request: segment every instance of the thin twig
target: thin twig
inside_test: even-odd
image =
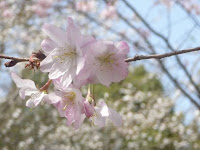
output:
[[[0,58],[13,60],[19,62],[29,61],[29,58],[20,58],[7,56],[0,54]]]
[[[44,86],[40,88],[40,91],[47,91],[52,81],[50,78],[45,84]]]
[[[148,22],[146,22],[146,20],[139,14],[135,8],[131,5],[130,4],[127,0],[123,0],[123,1],[126,5],[127,6],[132,10],[143,23],[151,32],[159,37],[164,41],[165,41],[166,44],[169,49],[174,52],[175,50],[172,46],[167,38],[163,35],[152,28]],[[198,93],[200,93],[200,90],[198,86],[194,81],[195,80],[193,80],[191,75],[187,69],[181,61],[179,57],[176,54],[175,57],[178,63],[181,67],[189,79],[193,86],[194,86]],[[199,96],[200,98],[200,95]]]
[[[196,51],[200,51],[200,47],[195,47],[197,48],[188,49],[177,51],[172,52],[168,53],[161,54],[147,55],[136,55],[132,58],[129,58],[125,59],[125,62],[129,62],[141,60],[148,59],[160,59],[168,57],[177,55],[187,53]],[[0,58],[9,59],[14,60],[18,62],[30,61],[29,58],[19,58],[13,57],[2,55],[0,53]]]
[[[163,54],[147,55],[136,55],[132,58],[125,59],[125,62],[129,62],[141,60],[146,59],[161,59],[167,57],[173,56],[186,53],[197,51],[200,51],[200,47],[195,47],[197,48],[188,49],[177,51],[172,52]]]

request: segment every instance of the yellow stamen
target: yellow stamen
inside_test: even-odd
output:
[[[47,94],[47,91],[45,90],[41,91],[45,94]]]
[[[105,64],[110,63],[114,63],[114,61],[115,60],[111,59],[112,54],[113,55],[115,54],[113,53],[109,54],[108,55],[99,57],[99,59],[101,62],[102,63],[107,63]]]
[[[68,104],[66,104],[63,109],[64,110],[67,108]]]
[[[58,58],[62,60],[65,60],[66,57],[72,57],[76,55],[75,51],[70,51],[72,52],[64,53],[61,55],[57,56],[53,56],[54,59],[58,59]]]
[[[68,100],[73,101],[74,101],[74,100],[76,96],[77,95],[73,92],[70,92],[65,95],[65,96]]]

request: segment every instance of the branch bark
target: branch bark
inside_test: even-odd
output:
[[[0,58],[13,60],[19,62],[29,61],[29,58],[20,58],[8,56],[6,56],[2,54],[0,54]]]
[[[172,52],[168,53],[161,54],[145,55],[136,55],[132,58],[129,58],[125,59],[125,62],[129,62],[141,60],[148,59],[160,59],[168,57],[182,54],[187,53],[193,52],[196,51],[200,51],[200,47],[195,47],[197,48],[186,49]],[[20,58],[8,56],[0,54],[0,58],[13,60],[14,61],[21,62],[30,61],[30,59],[28,58]]]
[[[147,55],[136,55],[132,58],[125,59],[125,62],[129,62],[141,60],[148,59],[160,59],[168,57],[177,55],[187,53],[196,51],[200,51],[200,47],[195,47],[197,48],[188,49],[177,51],[172,52],[163,54]]]

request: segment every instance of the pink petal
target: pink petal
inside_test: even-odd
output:
[[[105,117],[97,116],[98,117],[94,117],[94,125],[99,126],[101,128],[105,126],[105,122],[106,118]]]
[[[75,130],[79,129],[85,118],[85,115],[81,115],[79,120],[76,120],[73,124],[73,126]]]
[[[43,26],[42,31],[46,34],[57,44],[61,47],[65,45],[67,42],[66,40],[67,36],[66,32],[53,25],[45,23]]]
[[[125,57],[128,53],[129,53],[130,49],[128,45],[125,41],[122,41],[115,44],[115,45],[119,51],[119,53]]]
[[[119,61],[115,63],[118,65],[113,65],[112,68],[113,68],[112,73],[116,75],[114,76],[113,77],[112,82],[118,82],[125,79],[127,77],[128,73],[128,63],[127,63],[123,61]]]
[[[80,48],[82,49],[83,55],[84,56],[89,48],[90,48],[91,45],[96,42],[96,39],[94,37],[90,36],[82,36],[82,37],[81,41],[78,41],[79,44],[77,44],[82,46]]]
[[[74,111],[73,106],[69,105],[70,106],[66,106],[69,108],[66,108],[66,114],[67,122],[67,126],[70,126],[74,121]]]
[[[86,117],[88,117],[88,118],[92,116],[94,113],[94,105],[89,103],[88,100],[85,100],[84,103],[84,108]]]
[[[62,100],[62,98],[64,94],[65,93],[58,91],[51,93],[46,96],[45,101],[46,102],[49,104],[54,104]]]
[[[47,55],[55,48],[59,46],[52,40],[48,38],[46,39],[45,39],[42,41],[41,46],[43,50],[45,53],[45,55]]]
[[[72,47],[72,48],[76,48],[77,41],[80,41],[81,40],[81,36],[82,36],[79,30],[75,25],[72,18],[68,17],[67,19],[67,23],[68,23],[66,31],[67,33],[67,37],[68,41]]]
[[[43,72],[50,72],[51,68],[53,64],[53,59],[51,55],[48,55],[40,64],[40,70]]]
[[[102,64],[99,68],[95,68],[96,74],[97,77],[101,84],[102,84],[108,87],[111,83],[113,78],[113,76],[117,75],[112,73],[114,72],[113,71],[111,67],[107,65]]]

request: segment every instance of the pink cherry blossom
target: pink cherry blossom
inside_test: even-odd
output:
[[[95,106],[95,109],[93,117],[90,119],[94,119],[93,120],[94,125],[101,127],[104,127],[105,125],[106,118],[109,118],[112,122],[114,125],[119,127],[122,126],[122,119],[120,115],[114,110],[110,108],[108,108],[108,107],[104,101],[100,101],[98,105],[99,106]]]
[[[75,85],[80,86],[87,83],[100,83],[104,85],[108,86],[113,82],[118,82],[124,79],[128,74],[128,64],[124,60],[129,51],[129,47],[126,42],[122,41],[115,44],[113,42],[109,41],[97,41],[90,45],[89,44],[89,49],[91,50],[87,51],[86,57],[86,61],[84,69],[79,72],[81,73],[77,75],[77,79],[74,83]]]
[[[39,0],[31,7],[33,12],[40,17],[45,17],[49,15],[47,11],[48,11],[48,9],[52,7],[53,3],[53,0]]]
[[[9,18],[14,16],[13,11],[12,9],[6,9],[4,10],[2,15],[4,16],[2,17]]]
[[[84,112],[84,107],[83,105],[84,99],[79,89],[73,88],[69,88],[64,91],[56,91],[47,95],[45,101],[50,104],[54,104],[55,106],[58,110],[61,116],[62,117],[66,117],[67,119],[67,125],[69,126],[73,124],[73,125],[75,129],[79,128],[83,121],[85,117]]]
[[[49,45],[52,50],[47,57],[47,58],[42,61],[40,67],[43,72],[49,72],[49,78],[51,79],[55,79],[60,78],[61,84],[63,85],[59,85],[66,88],[72,81],[76,74],[78,74],[83,67],[85,62],[84,53],[82,49],[86,43],[88,43],[90,39],[93,40],[93,38],[89,38],[81,35],[80,31],[79,30],[74,24],[73,20],[72,19],[68,17],[67,22],[68,20],[68,25],[67,30],[66,32],[60,29],[55,26],[49,24],[45,24],[43,28],[43,31],[50,37],[53,42],[51,43],[50,41],[46,42],[46,48],[48,47],[47,45]]]
[[[11,76],[13,80],[18,88],[21,88],[19,92],[20,97],[23,99],[25,99],[26,96],[30,96],[30,99],[27,100],[26,105],[28,107],[32,108],[37,106],[43,99],[46,95],[45,93],[36,88],[35,84],[32,80],[26,79],[21,79],[17,74],[13,73],[11,73]]]

